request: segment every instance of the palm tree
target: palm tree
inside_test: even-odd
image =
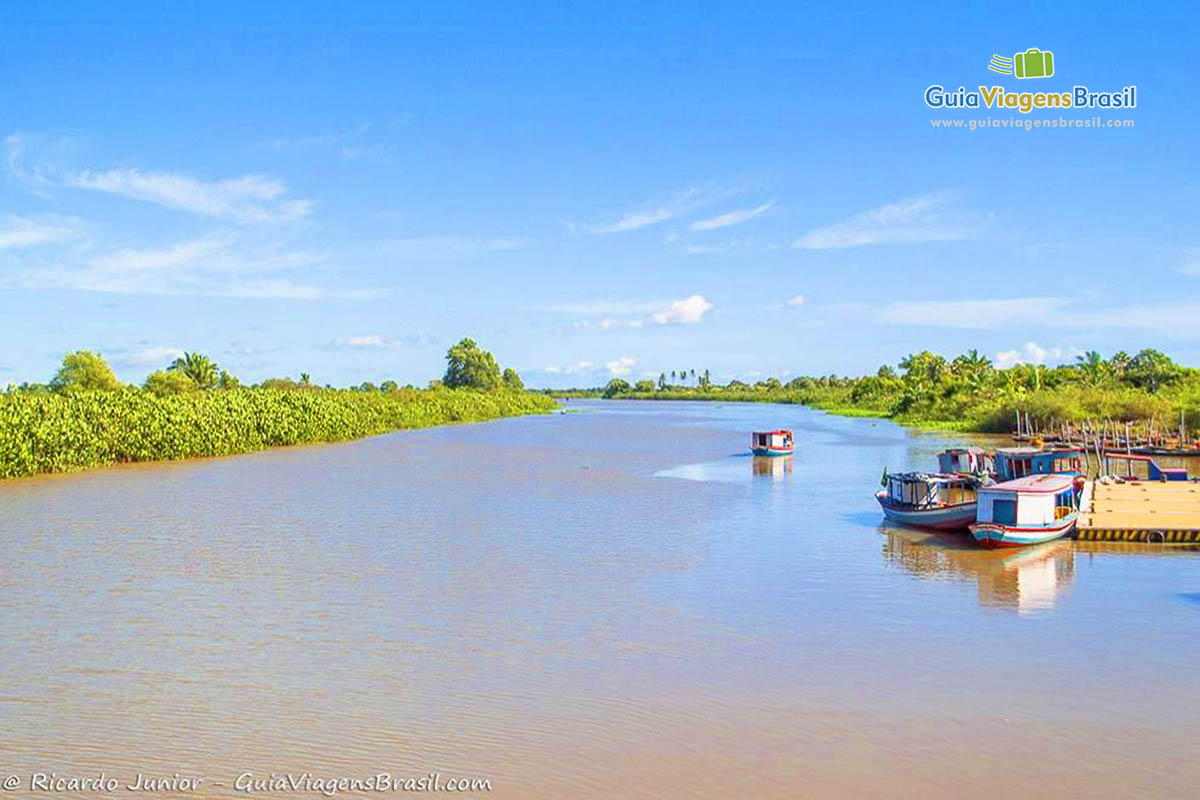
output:
[[[311,385],[311,378],[309,373],[303,372],[300,375],[301,380],[300,381],[301,385],[306,386]]]
[[[1086,382],[1093,387],[1099,387],[1105,379],[1106,365],[1100,354],[1096,351],[1088,351],[1081,356],[1077,356],[1078,366],[1084,373]]]
[[[185,352],[183,356],[175,359],[168,368],[169,371],[178,371],[189,377],[200,389],[210,389],[216,386],[220,378],[219,366],[208,357],[202,354]]]
[[[670,374],[670,378],[673,385],[676,379],[676,374],[677,374],[675,370],[671,370],[673,371]]]

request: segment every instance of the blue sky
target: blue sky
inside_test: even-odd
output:
[[[205,352],[246,381],[308,372],[320,383],[425,382],[441,374],[446,347],[469,334],[536,385],[590,385],[679,369],[709,370],[718,379],[865,372],[925,347],[949,355],[973,347],[1003,362],[1069,360],[1081,350],[1160,348],[1186,363],[1200,364],[1200,240],[1195,42],[1200,14],[1186,4],[928,4],[917,10],[889,4],[696,4],[431,4],[67,3],[8,10],[0,36],[3,160],[0,188],[0,383],[47,380],[65,350],[101,350],[125,380],[139,380],[183,349]],[[1029,118],[1133,119],[1133,129],[933,129],[931,119],[1023,118],[1013,111],[934,111],[922,101],[926,86],[1001,86],[1010,91],[1118,90],[1138,86],[1137,109],[1030,114]],[[987,71],[988,60],[1031,47],[1054,51],[1056,76],[1023,81]]]

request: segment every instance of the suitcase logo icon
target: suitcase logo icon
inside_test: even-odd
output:
[[[989,70],[1002,74],[1013,75],[1019,79],[1042,78],[1054,76],[1054,59],[1052,51],[1043,51],[1037,48],[1030,48],[1022,53],[1017,53],[1011,58],[993,54],[988,66]]]

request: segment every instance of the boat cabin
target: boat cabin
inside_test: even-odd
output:
[[[1187,467],[1162,467],[1151,456],[1132,454],[1104,453],[1104,468],[1102,474],[1116,476],[1129,480],[1162,481],[1189,481]]]
[[[1026,527],[1041,527],[1050,526],[1078,509],[1078,497],[1073,476],[1064,474],[1042,474],[1028,476],[979,489],[977,517],[978,523],[992,523],[1005,526]]]
[[[910,472],[887,475],[887,497],[893,504],[914,508],[923,508],[965,504],[975,502],[977,495],[977,484],[974,480],[956,475]]]
[[[961,448],[950,448],[938,454],[938,472],[946,474],[959,473],[976,474],[994,471],[994,460],[991,454],[982,448],[973,446]]]
[[[751,450],[758,455],[765,455],[791,453],[794,449],[794,441],[791,429],[780,429],[771,431],[756,431],[752,433],[751,442]]]
[[[1086,470],[1084,451],[1078,448],[1045,449],[1030,447],[1011,447],[998,449],[995,453],[995,468],[997,480],[1002,482],[1033,475],[1061,474],[1066,475],[1083,475]]]

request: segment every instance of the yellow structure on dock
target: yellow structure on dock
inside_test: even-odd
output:
[[[1128,481],[1120,484],[1088,480],[1085,485],[1081,501],[1081,510],[1074,537],[1079,540],[1100,541],[1124,541],[1166,543],[1200,543],[1200,483],[1192,481]]]

